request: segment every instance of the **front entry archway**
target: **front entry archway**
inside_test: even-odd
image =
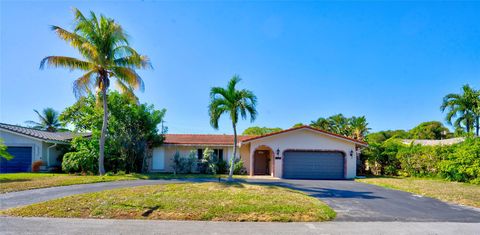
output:
[[[261,146],[254,151],[253,162],[253,175],[273,175],[274,164],[273,157],[273,153],[270,148],[269,148],[265,146]]]

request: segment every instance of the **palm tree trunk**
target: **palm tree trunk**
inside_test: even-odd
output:
[[[106,132],[107,130],[108,120],[108,116],[107,95],[107,89],[105,85],[102,91],[103,111],[103,122],[102,126],[101,135],[99,142],[99,157],[98,162],[99,172],[100,176],[105,174],[104,161],[105,139]]]
[[[233,155],[231,159],[230,165],[230,169],[229,174],[228,181],[232,181],[233,180],[233,176],[234,166],[236,156],[237,148],[237,137],[236,126],[237,125],[233,124],[234,136]]]

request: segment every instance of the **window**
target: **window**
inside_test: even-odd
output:
[[[217,156],[218,160],[222,160],[223,162],[223,149],[214,149],[214,154]]]
[[[203,149],[197,149],[197,156],[199,160],[203,158]]]

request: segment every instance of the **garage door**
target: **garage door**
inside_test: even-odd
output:
[[[0,173],[9,173],[22,172],[26,172],[30,171],[30,169],[32,162],[32,148],[30,147],[7,147],[7,152],[9,152],[14,158],[10,160],[7,160],[3,158],[0,158]]]
[[[342,152],[319,152],[297,151],[288,151],[284,153],[283,168],[283,178],[298,179],[344,179],[344,157]]]

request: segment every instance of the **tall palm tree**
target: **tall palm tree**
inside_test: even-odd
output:
[[[349,124],[351,131],[351,137],[358,140],[364,140],[365,137],[370,129],[368,126],[367,120],[366,120],[365,116],[357,117],[354,116],[349,119]]]
[[[55,110],[52,108],[44,108],[41,113],[36,110],[33,111],[38,115],[39,122],[31,121],[26,121],[26,123],[32,125],[33,128],[53,132],[55,132],[62,129],[63,125],[59,120],[59,113]]]
[[[463,89],[463,94],[456,94],[452,93],[447,95],[443,98],[443,102],[440,108],[444,113],[447,109],[447,114],[446,119],[448,123],[452,125],[452,121],[455,119],[453,123],[454,127],[459,128],[463,128],[462,125],[464,125],[467,133],[472,133],[474,126],[476,130],[475,132],[477,137],[479,134],[480,122],[480,91],[471,88],[468,84],[463,86],[462,91]]]
[[[115,84],[119,90],[136,100],[134,89],[144,90],[144,84],[140,76],[136,73],[135,69],[152,68],[148,57],[139,54],[132,48],[129,45],[127,36],[122,27],[113,20],[102,15],[98,17],[92,11],[87,19],[78,9],[74,9],[74,30],[70,32],[58,26],[51,27],[61,39],[67,42],[79,52],[83,59],[61,56],[48,56],[41,61],[40,68],[43,69],[46,65],[52,67],[61,67],[84,72],[82,76],[76,79],[73,84],[73,90],[77,98],[89,93],[94,93],[101,98],[103,105],[103,123],[101,131],[98,165],[99,163],[99,175],[105,174],[104,163],[104,158],[105,138],[108,122],[107,92],[111,83],[111,79],[115,77]]]
[[[233,172],[237,149],[237,133],[236,128],[239,117],[243,119],[247,119],[247,112],[250,116],[250,121],[252,122],[256,119],[257,112],[256,108],[257,98],[251,91],[245,89],[237,90],[236,85],[242,80],[237,76],[235,74],[229,82],[227,88],[217,87],[212,87],[210,93],[210,99],[211,99],[209,107],[210,123],[214,129],[218,129],[219,125],[218,124],[220,117],[224,114],[228,114],[231,120],[234,133],[234,141],[233,145],[234,147],[233,156],[230,163],[229,177],[228,180],[231,181],[233,176]]]

